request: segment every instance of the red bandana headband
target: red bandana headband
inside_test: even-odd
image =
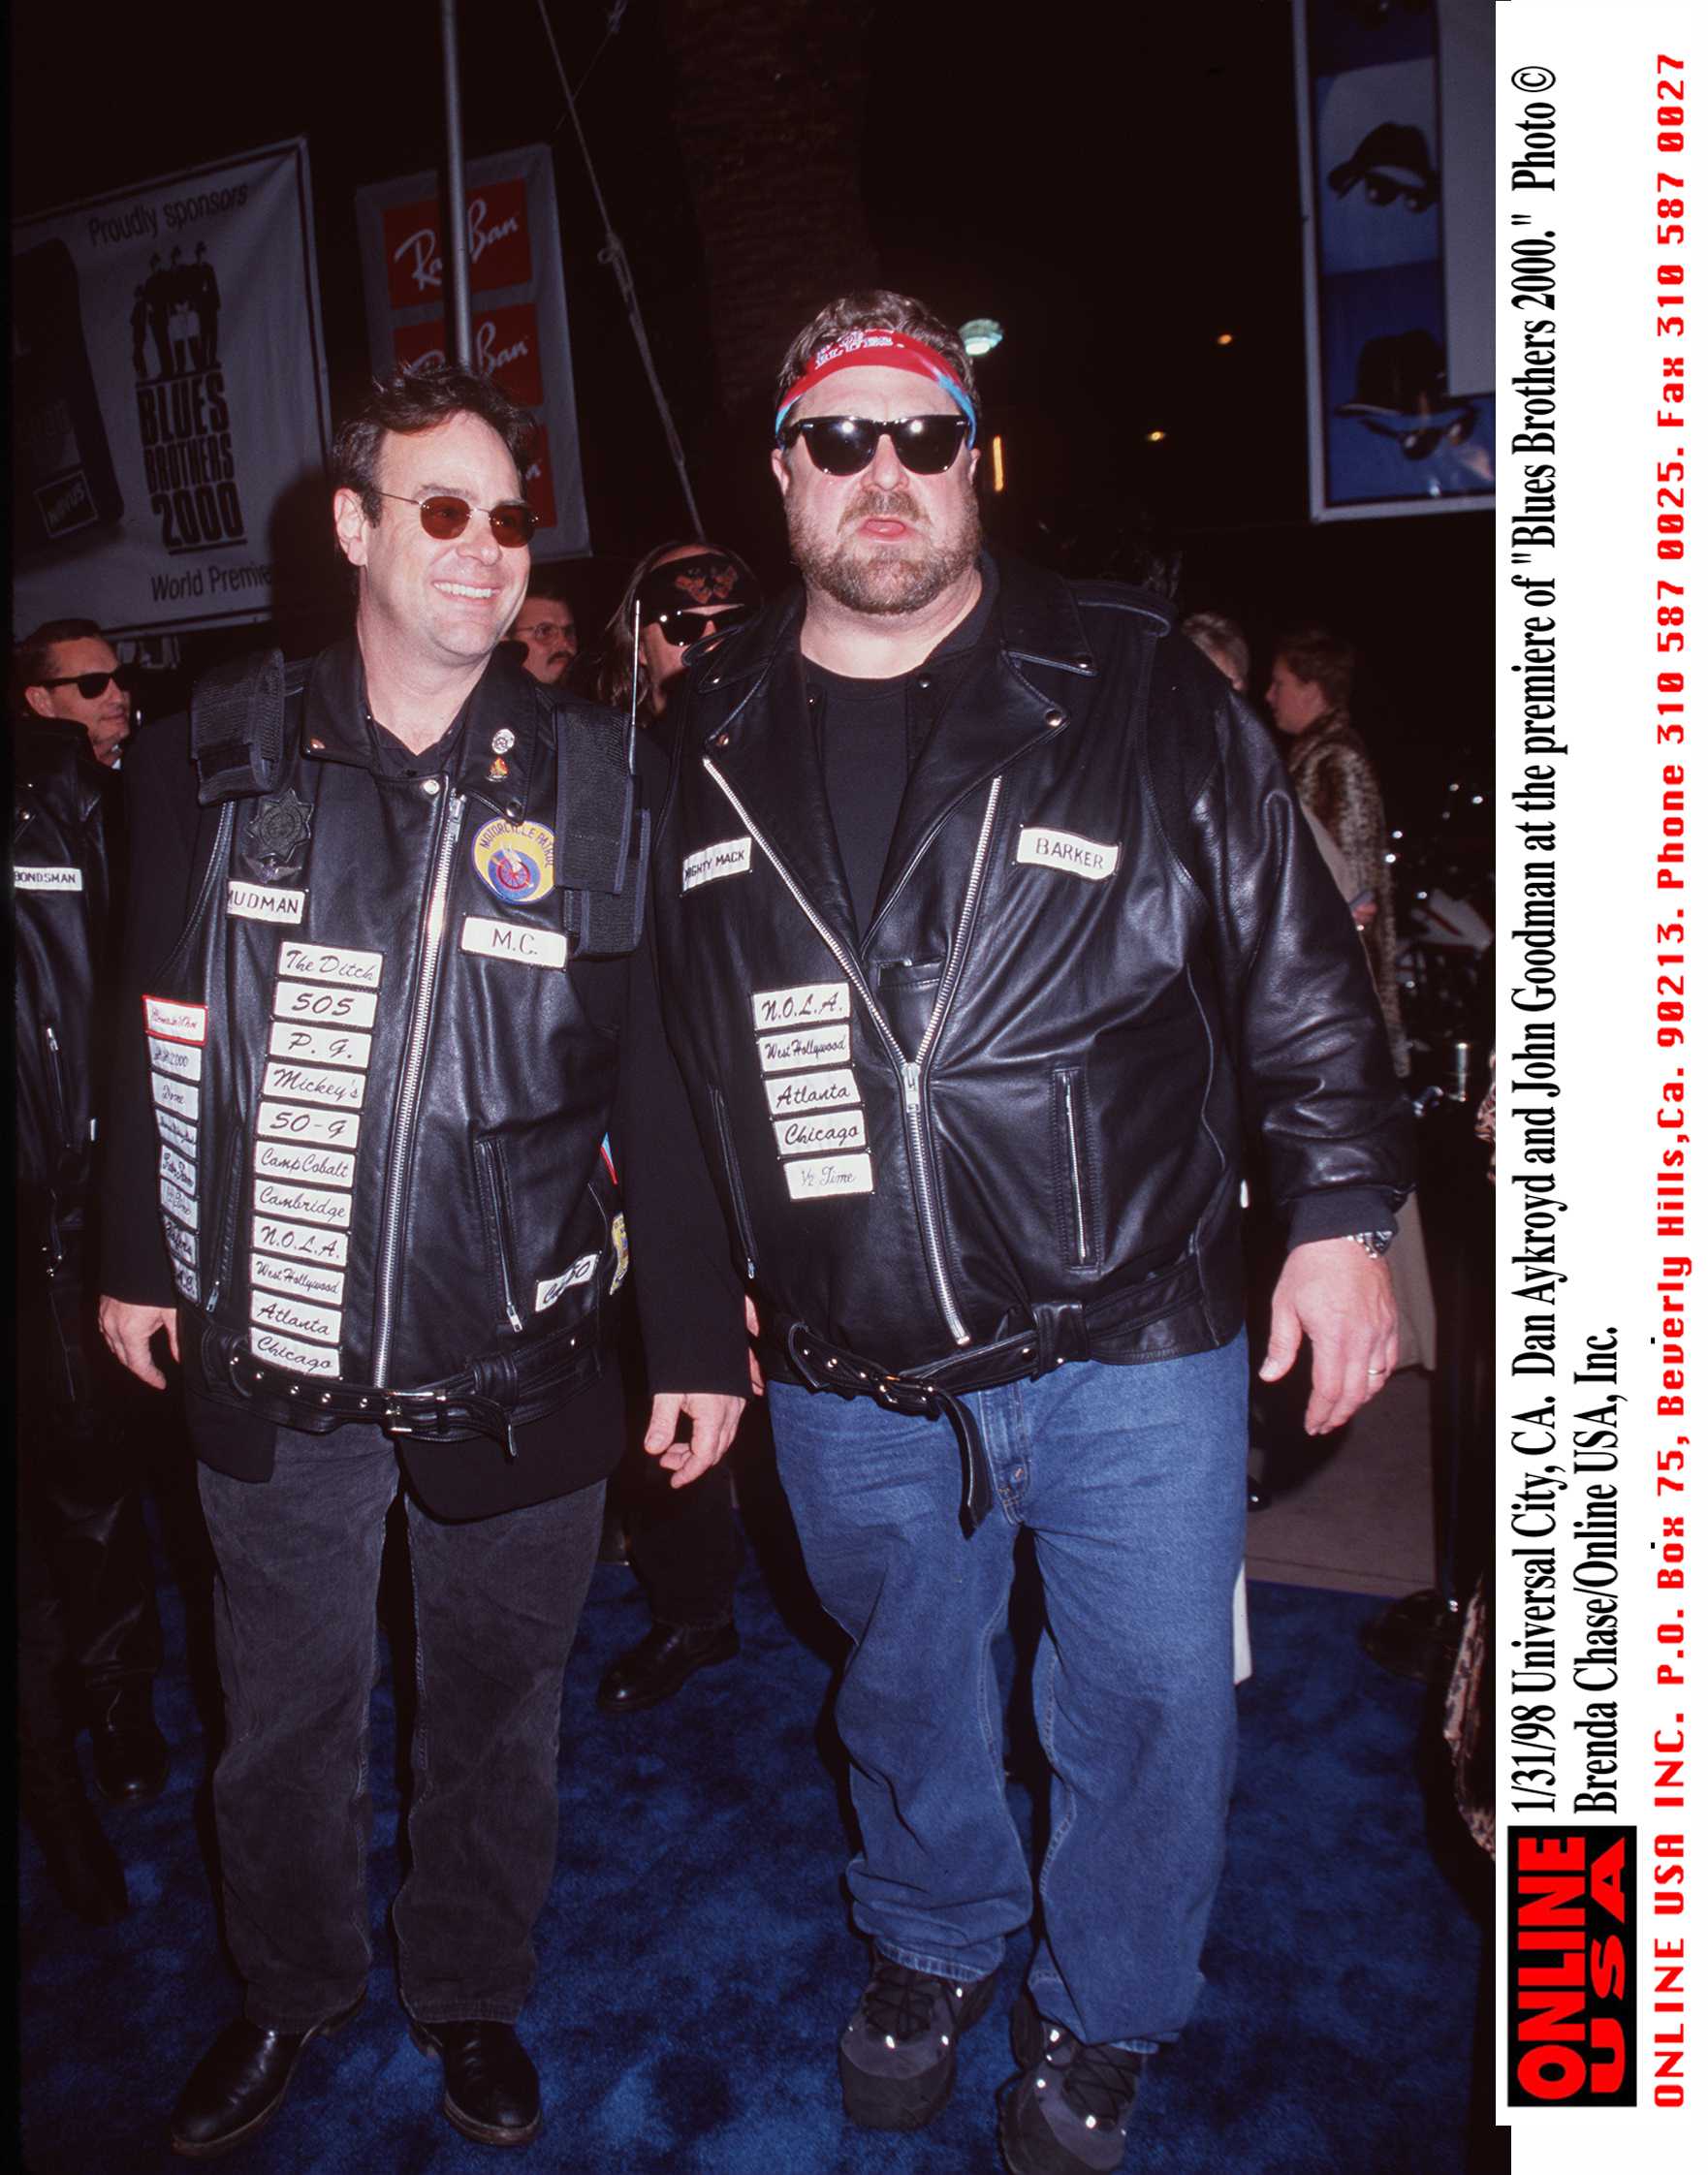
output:
[[[876,365],[907,372],[937,384],[952,396],[975,432],[977,420],[969,397],[945,358],[937,351],[904,333],[890,330],[865,329],[849,331],[815,352],[810,367],[787,390],[776,413],[775,427],[779,432],[789,409],[810,389],[841,369]]]

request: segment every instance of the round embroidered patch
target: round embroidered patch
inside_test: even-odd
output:
[[[480,828],[472,842],[472,863],[481,879],[497,898],[509,903],[523,903],[534,899],[551,887],[554,879],[554,835],[548,827],[533,823],[515,823],[496,817]]]

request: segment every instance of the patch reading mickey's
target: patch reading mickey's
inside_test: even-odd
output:
[[[496,898],[508,903],[521,904],[533,900],[552,886],[554,879],[554,835],[548,827],[535,823],[515,823],[496,817],[480,828],[472,842],[472,863],[481,879]]]

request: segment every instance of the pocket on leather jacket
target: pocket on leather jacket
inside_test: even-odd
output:
[[[733,1128],[722,1093],[715,1086],[710,1089],[726,1183],[729,1192],[745,1272],[749,1279],[758,1274],[752,1224],[736,1150]]]
[[[1062,1066],[1052,1072],[1052,1117],[1058,1225],[1062,1261],[1071,1272],[1098,1272],[1102,1267],[1102,1223],[1089,1124],[1084,1066]]]
[[[487,1243],[486,1249],[496,1286],[496,1296],[503,1320],[511,1331],[520,1333],[524,1327],[511,1207],[503,1162],[496,1139],[490,1136],[477,1136],[474,1144]]]

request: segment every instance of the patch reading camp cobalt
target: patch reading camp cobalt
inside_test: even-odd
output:
[[[1509,2104],[1543,2106],[1635,2105],[1635,1995],[1631,1943],[1635,1828],[1608,1826],[1509,1830],[1507,1911],[1507,2081]]]

